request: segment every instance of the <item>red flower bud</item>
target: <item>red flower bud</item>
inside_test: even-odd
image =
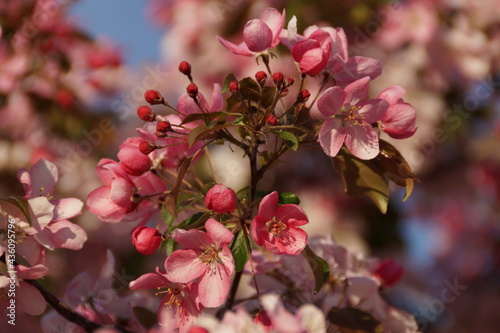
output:
[[[289,90],[288,88],[287,88],[283,90],[280,96],[283,97],[285,97],[287,94],[288,96]]]
[[[182,61],[179,65],[178,69],[182,74],[187,75],[189,76],[191,73],[191,66],[188,62],[184,61]]]
[[[171,123],[168,121],[161,121],[157,123],[156,130],[162,132],[167,132],[171,130]]]
[[[278,122],[277,118],[273,115],[269,115],[266,120],[267,124],[271,125],[272,126],[276,125]]]
[[[262,86],[264,86],[267,79],[267,74],[263,71],[258,71],[255,75],[255,77],[258,83]]]
[[[155,119],[155,115],[151,108],[148,106],[141,106],[137,109],[137,113],[139,117],[139,118],[145,121],[150,122],[154,120]]]
[[[239,85],[238,81],[233,81],[229,83],[229,91],[231,92],[238,91],[239,89]]]
[[[132,245],[136,248],[138,252],[144,255],[150,255],[154,253],[158,248],[162,240],[160,232],[156,229],[143,226],[139,226],[133,231],[132,236]]]
[[[282,83],[284,79],[284,77],[283,73],[279,72],[275,72],[273,75],[273,80],[277,85]]]
[[[196,84],[192,83],[190,83],[187,87],[187,94],[192,98],[196,97],[198,93],[198,88]]]
[[[402,277],[404,273],[404,269],[398,263],[391,259],[386,259],[380,263],[373,274],[373,275],[379,279],[384,286],[390,287],[396,284]]]
[[[145,101],[152,105],[157,104],[162,104],[164,101],[163,97],[161,95],[158,91],[154,90],[147,90],[144,95]]]
[[[304,103],[308,100],[310,96],[310,92],[306,89],[304,89],[300,91],[298,98],[298,102],[300,103]]]
[[[231,189],[227,188],[221,184],[215,184],[207,193],[205,199],[205,204],[208,209],[213,210],[219,214],[228,213],[232,213],[236,208],[237,200],[235,192]]]
[[[289,77],[285,79],[284,83],[285,87],[288,87],[294,84],[294,80],[295,82],[294,78],[290,77]]]
[[[146,141],[141,141],[139,144],[139,150],[145,155],[147,155],[156,149],[156,147],[154,144],[154,143]]]
[[[209,332],[206,328],[198,326],[193,326],[189,329],[188,333],[209,333]]]

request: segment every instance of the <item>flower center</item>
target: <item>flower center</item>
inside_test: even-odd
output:
[[[166,290],[162,290],[162,287],[157,287],[159,288],[157,289],[162,291],[155,292],[155,295],[165,294],[169,294],[168,300],[164,303],[169,309],[173,306],[177,306],[181,311],[182,309],[181,304],[181,300],[179,296],[183,292],[178,288],[166,288]]]
[[[270,221],[266,223],[268,230],[269,233],[273,234],[273,236],[278,237],[282,234],[281,233],[287,229],[287,225],[285,224],[281,221],[276,218],[278,217],[273,217]]]
[[[362,120],[366,117],[363,115],[359,115],[357,110],[361,109],[361,106],[350,105],[348,110],[345,110],[345,105],[341,117],[342,121],[342,125],[343,127],[347,126],[351,127],[355,125],[363,125],[363,121]]]
[[[219,253],[223,250],[219,248],[218,247],[217,249],[215,244],[211,244],[211,247],[207,248],[200,246],[200,250],[201,252],[199,256],[199,259],[205,263],[205,264],[210,265],[220,262]]]

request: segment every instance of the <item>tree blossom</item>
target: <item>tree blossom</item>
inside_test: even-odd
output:
[[[129,137],[120,145],[120,149],[117,156],[124,170],[129,174],[135,176],[139,176],[143,174],[151,169],[152,163],[150,158],[142,153],[139,149],[139,145],[142,140],[137,137]]]
[[[297,205],[293,204],[285,204],[278,207],[278,192],[274,191],[263,198],[259,206],[258,215],[252,220],[251,229],[251,235],[257,245],[263,246],[271,252],[277,254],[286,254],[297,255],[304,249],[307,244],[307,233],[298,227],[306,224],[309,222],[307,217],[303,210]]]
[[[295,61],[299,63],[300,72],[313,76],[317,76],[324,70],[332,51],[332,40],[330,36],[326,31],[321,30],[317,30],[310,34],[307,38],[303,39],[293,46],[292,51],[292,55]]]
[[[353,155],[361,159],[371,159],[377,156],[379,152],[379,143],[377,133],[371,124],[380,120],[386,112],[388,105],[386,101],[379,99],[368,99],[370,77],[366,77],[350,84],[344,89],[336,86],[329,88],[322,94],[318,100],[318,108],[321,113],[328,118],[322,126],[319,133],[319,140],[322,147],[326,154],[332,157],[336,156],[344,142]]]
[[[162,325],[166,324],[165,320],[169,316],[174,318],[173,326],[180,328],[180,332],[186,332],[190,327],[196,318],[200,315],[202,307],[198,303],[198,286],[196,282],[191,282],[184,284],[173,283],[168,279],[166,274],[157,268],[155,273],[148,273],[141,276],[137,279],[130,282],[129,286],[131,290],[150,289],[157,289],[156,295],[163,295],[157,315],[159,324]]]
[[[133,230],[132,237],[132,243],[139,253],[146,255],[153,254],[158,248],[162,240],[161,234],[158,229],[145,227],[146,226],[140,226]]]
[[[211,217],[205,224],[206,232],[194,229],[186,231],[187,230],[177,229],[172,232],[172,237],[176,242],[185,247],[185,249],[177,250],[167,257],[165,264],[168,280],[178,283],[188,283],[200,277],[199,286],[199,293],[200,303],[206,307],[217,307],[223,304],[228,295],[235,268],[234,260],[231,251],[228,246],[234,236],[226,227]]]
[[[231,189],[227,188],[221,184],[217,184],[210,188],[205,197],[205,204],[207,208],[216,212],[220,214],[228,213],[232,213],[236,208],[237,200],[235,192]]]
[[[237,45],[226,40],[219,36],[217,36],[218,39],[223,45],[234,53],[239,55],[250,56],[264,52],[276,46],[279,42],[279,36],[284,25],[285,17],[285,9],[281,15],[275,8],[266,8],[262,13],[259,19],[253,19],[247,22],[244,28],[243,35],[244,41]]]
[[[381,120],[382,129],[391,137],[397,139],[404,139],[412,136],[416,131],[416,111],[411,104],[405,103],[402,97],[405,93],[405,89],[396,85],[390,86],[392,87],[387,88],[380,93],[377,98],[385,100],[389,103],[389,107]]]

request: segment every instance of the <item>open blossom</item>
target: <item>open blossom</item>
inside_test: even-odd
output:
[[[216,212],[220,214],[228,213],[232,213],[236,208],[237,200],[235,192],[231,189],[227,188],[221,184],[215,184],[207,193],[205,199],[205,204],[207,208]]]
[[[380,99],[368,99],[370,78],[366,77],[350,84],[344,89],[336,86],[327,89],[318,100],[318,108],[321,113],[328,118],[322,126],[319,133],[319,140],[322,147],[326,154],[332,157],[336,156],[344,142],[351,153],[361,159],[371,159],[377,156],[379,152],[379,143],[378,134],[371,124],[380,120],[384,115],[389,104],[385,101]]]
[[[382,128],[390,137],[397,139],[404,139],[412,136],[416,131],[416,111],[411,104],[405,103],[402,97],[405,93],[404,88],[394,85],[380,92],[377,98],[387,101],[389,104],[387,111],[381,120]]]
[[[292,55],[295,61],[299,63],[300,72],[313,76],[319,75],[325,68],[332,52],[332,40],[330,36],[326,31],[321,30],[317,30],[310,34],[307,38],[303,39],[293,46],[292,51]]]
[[[275,191],[264,197],[259,206],[258,215],[252,220],[251,229],[252,236],[257,245],[263,246],[271,252],[277,254],[286,254],[297,255],[304,249],[307,244],[307,233],[298,227],[309,223],[307,216],[299,206],[294,204],[285,204],[278,207],[278,193]]]
[[[194,229],[186,231],[181,229],[177,229],[172,232],[172,238],[185,248],[174,252],[166,259],[165,266],[169,280],[178,283],[188,283],[199,278],[199,293],[200,303],[206,307],[217,307],[223,304],[228,295],[231,283],[235,270],[234,260],[231,251],[228,246],[234,236],[226,227],[211,217],[205,224],[206,232]]]
[[[139,176],[143,174],[148,171],[151,167],[152,163],[150,158],[142,153],[139,149],[139,145],[142,140],[138,137],[129,137],[120,145],[120,149],[117,156],[124,170],[129,174],[135,176]]]
[[[191,326],[194,321],[200,314],[202,309],[198,301],[198,285],[194,282],[183,284],[174,283],[169,280],[164,272],[162,272],[157,268],[157,273],[148,273],[141,276],[137,279],[130,282],[129,286],[131,290],[150,289],[157,289],[156,295],[163,295],[157,314],[159,325],[168,324],[163,321],[170,319],[167,317],[173,317],[174,321],[173,325],[180,328],[180,332],[184,332]]]
[[[223,45],[234,53],[240,55],[250,56],[264,52],[276,46],[279,42],[279,36],[284,25],[285,17],[285,9],[281,15],[275,8],[266,8],[262,13],[259,19],[254,19],[247,22],[243,32],[244,41],[237,45],[225,40],[219,36],[217,36],[218,39]]]

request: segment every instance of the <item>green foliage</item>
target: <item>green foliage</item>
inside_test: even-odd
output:
[[[242,230],[237,232],[235,237],[231,243],[230,246],[234,259],[235,263],[236,271],[239,272],[243,270],[246,263],[250,257],[250,249],[248,246],[249,242],[248,237],[244,231]]]
[[[315,283],[314,292],[316,295],[319,291],[323,285],[327,280],[330,274],[330,270],[328,264],[325,260],[318,256],[312,251],[307,244],[305,248],[302,252],[302,255],[305,257],[311,268],[315,279]]]
[[[282,192],[280,193],[279,194],[279,204],[296,204],[296,205],[300,204],[300,200],[295,194],[288,192]]]
[[[297,137],[293,134],[289,132],[285,131],[278,131],[276,132],[275,132],[284,142],[287,146],[295,151],[298,149],[298,141]]]

